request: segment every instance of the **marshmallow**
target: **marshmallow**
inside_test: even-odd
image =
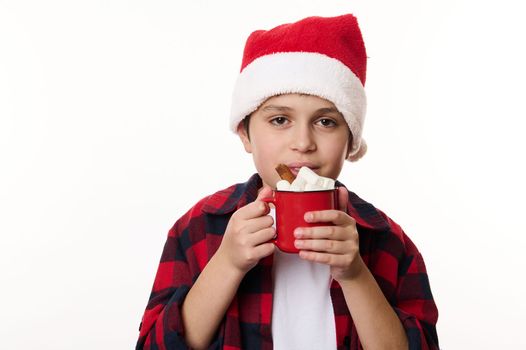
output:
[[[320,176],[315,184],[324,189],[334,189],[335,187],[335,180],[331,179],[332,178],[322,177]]]
[[[305,191],[316,191],[325,190],[325,188],[316,184],[311,184],[307,183],[304,188]]]
[[[286,180],[281,180],[276,183],[277,190],[281,190],[296,191],[300,192],[303,191],[312,191],[331,190],[335,188],[335,180],[317,175],[314,171],[307,167],[302,167],[299,171],[297,176],[291,184]]]
[[[291,185],[290,184],[287,180],[281,180],[277,182],[276,185],[277,190],[280,190],[284,191],[289,190]]]
[[[303,178],[304,179],[306,183],[312,184],[316,184],[317,181],[319,177],[314,171],[309,168],[304,166],[305,167],[301,167],[298,173],[297,177]]]
[[[298,175],[291,185],[290,188],[291,191],[304,191],[304,190],[306,183],[305,179],[299,176],[299,173]]]

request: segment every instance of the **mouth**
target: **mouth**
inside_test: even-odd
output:
[[[319,166],[316,165],[316,164],[305,162],[296,162],[294,163],[287,163],[287,165],[293,174],[297,176],[299,172],[302,167],[307,167],[314,171],[314,172],[318,173]]]

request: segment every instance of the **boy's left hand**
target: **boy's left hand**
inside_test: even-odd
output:
[[[338,187],[338,194],[339,210],[329,210],[309,212],[305,213],[305,221],[310,222],[332,222],[335,226],[304,227],[296,229],[294,233],[296,238],[295,244],[296,248],[300,249],[299,256],[304,259],[329,265],[331,270],[331,274],[334,279],[340,282],[345,280],[350,281],[366,267],[359,253],[359,239],[355,220],[347,214],[348,190],[344,187]]]

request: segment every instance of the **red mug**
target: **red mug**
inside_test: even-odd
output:
[[[274,204],[275,210],[276,238],[272,241],[280,250],[289,253],[298,253],[299,251],[294,245],[295,238],[294,235],[294,230],[299,227],[330,226],[334,224],[326,222],[314,223],[309,223],[304,220],[304,216],[305,212],[337,209],[338,203],[337,189],[332,190],[310,191],[299,192],[291,191],[273,191],[274,196],[270,198],[263,198],[262,201]]]

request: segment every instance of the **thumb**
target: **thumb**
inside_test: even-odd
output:
[[[339,186],[341,187],[338,187],[338,198],[339,210],[344,211],[346,214],[347,212],[347,207],[349,199],[349,193],[347,189],[343,186]]]
[[[271,198],[273,197],[273,193],[272,189],[268,186],[263,185],[257,196],[256,201],[260,201],[264,198]],[[265,202],[265,213],[269,214],[267,213],[271,210],[270,209],[269,203]]]
[[[260,200],[263,198],[268,198],[273,196],[273,192],[271,188],[269,186],[263,185],[257,196],[256,200]]]

